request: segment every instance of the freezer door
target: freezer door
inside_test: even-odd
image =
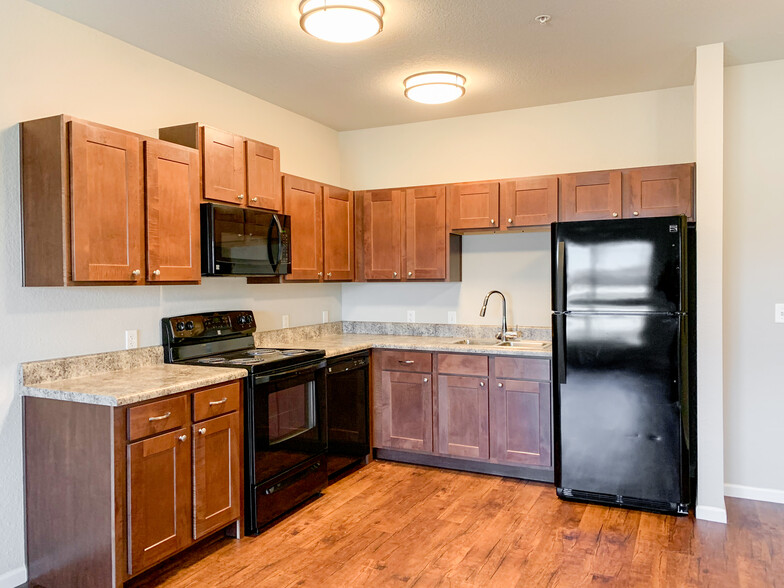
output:
[[[556,378],[554,411],[556,444],[555,479],[558,488],[663,503],[688,503],[685,487],[680,394],[682,379],[680,354],[683,317],[662,315],[597,315],[562,315],[555,317],[556,337],[556,357],[559,367]]]
[[[571,312],[685,312],[686,290],[686,219],[682,216],[626,220],[554,223],[552,234],[552,248],[553,310]]]

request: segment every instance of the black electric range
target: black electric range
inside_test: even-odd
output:
[[[244,384],[245,446],[245,508],[246,534],[257,534],[263,527],[300,503],[318,493],[327,485],[326,448],[326,363],[324,350],[255,348],[253,334],[257,327],[252,311],[225,311],[169,317],[162,320],[162,336],[166,362],[219,367],[244,368],[248,373]]]

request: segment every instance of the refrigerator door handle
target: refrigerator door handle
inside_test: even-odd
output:
[[[566,370],[566,335],[565,331],[566,327],[566,315],[559,313],[555,314],[556,332],[556,351],[557,353],[556,360],[558,371],[558,382],[561,384],[566,384],[567,375]]]
[[[565,311],[565,283],[566,279],[565,256],[565,241],[559,241],[557,245],[556,277],[555,292],[555,298],[556,302],[554,310],[557,311]]]

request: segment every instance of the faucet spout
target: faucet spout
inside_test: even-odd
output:
[[[485,297],[480,312],[480,317],[485,317],[487,304],[489,299],[492,294],[497,294],[501,296],[502,300],[502,319],[501,332],[498,337],[502,341],[506,341],[507,333],[507,309],[506,300],[504,294],[497,290],[491,290]]]

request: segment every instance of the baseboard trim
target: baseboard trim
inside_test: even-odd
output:
[[[725,484],[725,495],[729,497],[784,504],[784,491],[780,490],[747,486],[735,484]]]
[[[4,573],[0,576],[0,588],[15,588],[27,582],[27,569],[23,566]]]
[[[697,519],[725,524],[727,524],[727,513],[725,508],[714,507],[712,506],[697,505],[695,511],[695,515]]]

